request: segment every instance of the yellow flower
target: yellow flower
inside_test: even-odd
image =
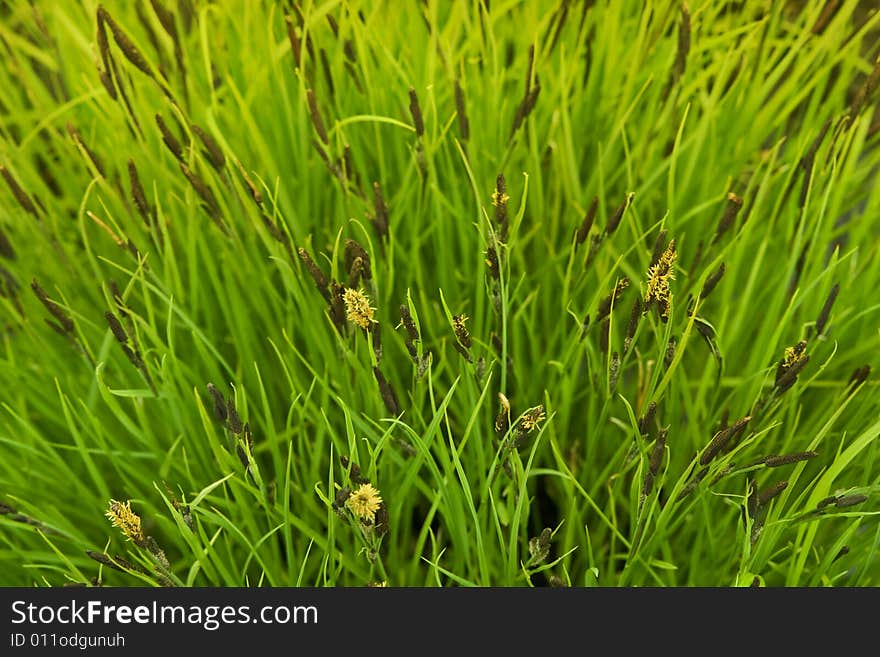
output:
[[[374,315],[374,308],[371,307],[369,299],[362,290],[356,290],[352,288],[346,288],[343,294],[343,299],[348,320],[356,324],[365,330],[370,328],[371,324],[375,322]]]
[[[375,520],[375,515],[383,502],[378,490],[369,483],[364,483],[359,486],[349,497],[346,503],[351,511],[362,520],[372,522]]]
[[[675,246],[675,240],[671,240],[668,246],[659,259],[648,271],[648,286],[645,298],[645,303],[648,308],[653,301],[657,303],[660,316],[663,321],[667,321],[672,296],[669,284],[670,280],[674,279],[674,264],[677,257]]]
[[[787,347],[784,352],[783,366],[787,370],[800,361],[805,357],[806,353],[805,349],[807,344],[804,339],[792,347]]]
[[[492,195],[492,205],[496,207],[505,206],[510,197],[505,193],[501,191],[496,189]]]
[[[534,430],[546,417],[544,406],[540,405],[531,409],[525,413],[521,421],[521,426],[525,431],[530,432]]]
[[[128,539],[139,545],[145,543],[146,538],[141,527],[141,520],[139,516],[130,509],[130,500],[124,503],[111,499],[109,509],[105,515],[112,521],[113,526],[119,528]]]
[[[466,325],[465,325],[469,318],[466,314],[461,314],[453,316],[453,327],[454,333],[459,342],[464,348],[469,349],[472,345],[472,340]]]

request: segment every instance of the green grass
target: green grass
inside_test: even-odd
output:
[[[310,2],[183,1],[171,19],[160,3],[12,1],[0,9],[0,167],[0,292],[0,585],[59,585],[488,586],[880,586],[880,400],[876,376],[850,376],[880,354],[880,160],[876,56],[880,14],[853,0],[826,16],[820,3],[691,1],[686,15],[675,2]],[[385,500],[373,524],[355,517],[343,493],[367,479]],[[668,284],[672,302],[632,309],[649,291],[649,266],[673,238],[678,259],[655,273],[653,289]],[[364,290],[376,311],[368,332],[344,317],[343,286]],[[105,516],[111,500],[130,501],[146,535],[130,542]],[[321,291],[297,250],[308,253],[331,285]],[[802,339],[808,360],[779,362]],[[709,296],[699,292],[723,264],[725,272]],[[819,318],[835,285],[839,292],[824,322]],[[577,234],[596,197],[595,222]],[[217,409],[208,384],[229,401]],[[767,456],[803,454],[795,463]],[[327,138],[310,111],[310,93]]]

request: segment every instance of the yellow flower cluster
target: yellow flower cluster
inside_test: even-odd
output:
[[[346,288],[343,294],[343,300],[345,307],[347,319],[366,330],[370,328],[375,321],[374,316],[374,308],[371,307],[369,299],[363,291],[350,288]]]
[[[374,522],[376,513],[379,509],[382,503],[382,499],[377,489],[371,483],[364,483],[359,486],[348,498],[346,502],[350,510],[359,518],[365,521]]]
[[[110,504],[109,509],[105,515],[112,521],[113,526],[119,528],[128,539],[139,545],[143,544],[146,540],[141,525],[141,518],[130,509],[130,500],[123,503],[115,500],[110,500]]]
[[[669,283],[674,278],[674,266],[677,256],[675,241],[671,240],[666,249],[655,264],[648,271],[648,285],[645,300],[646,308],[656,301],[662,321],[667,321],[672,297]]]

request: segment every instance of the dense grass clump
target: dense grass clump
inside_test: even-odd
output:
[[[424,586],[880,585],[880,399],[874,374],[880,342],[880,208],[879,15],[867,2],[444,2],[111,1],[13,2],[0,8],[0,208],[0,584]]]

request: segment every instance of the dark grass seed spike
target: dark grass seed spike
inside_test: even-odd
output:
[[[372,222],[375,229],[381,240],[385,240],[388,235],[389,226],[388,215],[388,208],[384,201],[381,188],[379,182],[373,182],[374,200],[374,214],[372,218]]]
[[[181,162],[179,164],[181,170],[190,183],[193,189],[202,200],[205,208],[208,213],[222,231],[228,234],[228,230],[222,218],[222,213],[216,197],[210,187],[194,172],[185,163]]]
[[[222,173],[226,162],[225,157],[219,145],[213,137],[196,124],[192,124],[191,127],[192,132],[199,137],[204,147],[204,151],[208,160],[212,166],[218,173]]]
[[[111,73],[109,77],[117,82],[118,86],[118,91],[128,116],[138,135],[140,140],[144,140],[144,134],[139,121],[133,109],[127,93],[126,94],[125,88],[121,83],[121,76],[115,59],[110,58]]]
[[[324,147],[318,140],[313,139],[311,143],[330,173],[339,181],[344,184],[344,177],[342,172],[336,163],[331,160]]]
[[[713,241],[713,243],[717,243],[735,224],[736,218],[743,205],[743,199],[730,191],[727,196],[727,202],[724,213],[718,223]]]
[[[702,261],[703,254],[705,246],[704,240],[700,239],[698,242],[693,259],[690,265],[689,271],[691,276],[696,275],[697,270]]]
[[[400,310],[401,322],[405,329],[406,330],[409,341],[414,342],[418,341],[420,337],[419,333],[407,304],[400,304]]]
[[[105,15],[106,13],[101,6],[96,13],[96,22],[97,26],[96,33],[96,39],[104,73],[109,77],[112,70],[111,63],[112,55],[110,51]],[[110,86],[107,89],[113,99],[116,100],[116,91],[111,77],[109,81]]]
[[[489,270],[490,278],[496,282],[500,281],[500,265],[496,248],[493,245],[487,248],[485,262]]]
[[[674,360],[677,347],[677,337],[672,337],[668,340],[666,351],[664,357],[664,367],[667,371],[670,368]]]
[[[132,159],[129,159],[127,165],[129,177],[131,195],[137,209],[144,222],[149,226],[152,224],[152,212],[142,185],[139,176],[135,163]]]
[[[256,205],[262,209],[263,199],[262,194],[258,186],[250,177],[241,162],[236,160],[236,164],[243,181],[248,189],[248,191]]]
[[[132,571],[141,573],[145,572],[140,567],[117,555],[112,557],[96,551],[90,550],[86,550],[86,555],[95,561],[107,567],[120,572],[126,573]]]
[[[555,49],[562,31],[567,19],[571,2],[563,2],[555,14],[557,17],[555,23],[555,28],[553,32],[547,52],[552,53]],[[551,20],[551,25],[554,23]],[[548,32],[550,28],[548,25]]]
[[[598,208],[598,196],[594,196],[590,206],[576,234],[576,246],[581,245],[588,237],[592,228]]]
[[[509,400],[507,398],[504,394],[499,392],[498,394],[499,402],[499,410],[495,418],[494,427],[496,434],[499,440],[503,439],[506,435],[510,428],[510,416],[511,412]]]
[[[123,327],[116,316],[112,312],[108,311],[104,313],[104,314],[111,331],[118,342],[125,345],[128,341],[128,337]]]
[[[410,87],[409,92],[409,107],[417,137],[421,138],[424,133],[424,126],[422,114],[417,94],[414,88]]]
[[[294,21],[289,15],[284,17],[288,37],[291,47],[291,51],[293,56],[295,69],[299,69],[301,65],[302,55],[302,42],[296,31],[297,27],[294,23]]]
[[[466,326],[467,316],[463,314],[453,316],[453,320],[452,320],[454,335],[461,346],[468,350],[472,347],[472,339]]]
[[[751,416],[746,416],[736,422],[731,426],[718,431],[703,452],[699,462],[703,466],[708,465],[721,451],[733,437],[742,432],[747,424],[751,420]]]
[[[850,112],[851,119],[855,119],[870,99],[873,93],[880,84],[880,54],[875,61],[874,67],[853,102]]]
[[[868,500],[868,496],[863,494],[858,494],[854,495],[842,496],[836,499],[834,504],[838,508],[846,508],[860,504]]]
[[[362,279],[365,278],[365,265],[364,260],[360,257],[355,257],[348,269],[348,281],[347,288],[355,288],[359,287]]]
[[[656,402],[652,401],[648,405],[644,415],[638,419],[638,428],[640,435],[647,436],[651,435],[655,427],[654,421],[657,408]]]
[[[208,383],[206,387],[212,398],[215,417],[221,422],[225,423],[227,419],[228,415],[226,402],[223,396],[213,383]]]
[[[747,489],[746,509],[750,518],[755,519],[758,513],[759,507],[758,486],[757,482],[753,477],[748,482]]]
[[[736,464],[733,462],[729,462],[722,468],[719,471],[712,479],[710,482],[710,486],[714,486],[731,473],[735,470]]]
[[[786,349],[786,353],[777,368],[775,380],[775,386],[780,394],[790,388],[796,381],[799,374],[804,368],[809,361],[810,357],[806,352],[806,341],[802,340],[793,347]]]
[[[617,281],[613,290],[599,304],[596,317],[597,321],[605,319],[611,312],[612,308],[617,306],[617,303],[623,293],[630,285],[630,280],[626,276]]]
[[[393,416],[399,416],[401,411],[398,399],[393,389],[378,367],[373,366],[373,370],[374,376],[377,382],[384,405],[389,414]]]
[[[654,444],[648,463],[648,471],[645,475],[645,482],[642,488],[642,500],[649,496],[654,488],[654,482],[660,470],[660,466],[663,461],[663,454],[666,448],[666,443],[667,429],[661,429]]]
[[[345,330],[346,322],[346,314],[343,296],[345,290],[345,286],[337,281],[333,280],[328,284],[328,293],[329,315],[334,324],[341,333]]]
[[[717,431],[723,430],[727,428],[730,414],[730,410],[729,407],[725,407],[722,411],[719,421]]]
[[[162,5],[158,0],[150,0],[153,9],[158,19],[160,24],[164,30],[172,40],[174,47],[175,60],[184,82],[185,88],[186,71],[185,62],[180,42],[180,39],[175,20],[175,14]]]
[[[496,178],[496,185],[492,197],[492,204],[495,210],[495,220],[498,227],[499,238],[501,242],[506,242],[509,228],[508,205],[509,197],[507,193],[506,180],[502,172]]]
[[[871,367],[868,363],[854,370],[848,382],[848,387],[858,387],[866,381],[870,375]]]
[[[343,172],[347,180],[351,181],[355,186],[359,195],[364,198],[366,197],[361,185],[360,177],[355,166],[350,145],[345,143],[343,150],[342,161],[342,166]]]
[[[365,280],[371,280],[372,274],[371,264],[369,255],[363,247],[356,241],[352,239],[345,239],[345,258],[346,268],[351,270],[358,258],[361,262],[360,266],[362,275]]]
[[[600,324],[599,337],[599,345],[603,354],[607,354],[609,347],[610,322],[610,318],[606,317]]]
[[[590,244],[588,254],[585,263],[585,269],[589,268],[595,257],[598,253],[604,239],[604,233],[600,233],[591,234],[590,239]]]
[[[457,115],[459,127],[459,131],[462,141],[468,141],[470,134],[470,127],[465,103],[464,92],[460,84],[459,80],[455,80],[455,99]]]
[[[613,392],[616,388],[620,372],[620,357],[619,353],[615,351],[612,355],[609,364],[609,390]]]
[[[328,285],[328,279],[320,268],[315,262],[310,255],[303,247],[296,249],[299,256],[316,286],[323,296],[329,300]]]
[[[528,51],[528,56],[524,88],[524,97],[528,97],[531,90],[531,85],[535,56],[535,48],[534,44],[530,44]]]
[[[657,264],[666,249],[668,243],[667,240],[668,233],[666,229],[661,229],[654,244],[651,257],[649,268]]]
[[[111,279],[108,284],[112,299],[120,315],[124,318],[128,317],[128,311],[122,294],[115,280]]]
[[[319,59],[327,87],[328,94],[331,100],[332,100],[335,95],[335,87],[331,71],[331,67],[326,52],[326,48],[319,48]]]
[[[30,197],[23,189],[9,170],[4,166],[0,165],[0,172],[15,199],[24,210],[39,220],[37,209]]]
[[[371,338],[372,346],[375,356],[377,364],[381,364],[383,349],[381,339],[381,332],[378,324],[373,324],[369,330]]]
[[[665,450],[668,434],[668,430],[664,428],[659,430],[658,435],[651,453],[649,460],[649,471],[652,476],[656,477],[659,472]]]
[[[115,66],[111,60],[111,66],[110,70],[105,70],[99,67],[98,72],[99,80],[113,101],[118,101],[118,95],[114,80],[114,74]],[[126,98],[124,97],[126,108],[131,109]],[[139,134],[141,132],[136,120],[133,121],[137,125]]]
[[[244,431],[244,425],[237,411],[233,397],[229,397],[226,401],[227,423],[227,427],[233,434],[238,435],[242,434]]]
[[[678,44],[675,63],[675,80],[678,81],[683,75],[686,69],[686,65],[691,46],[691,19],[689,9],[687,3],[683,3],[680,7],[680,18],[678,36]]]
[[[325,144],[329,144],[329,139],[318,105],[316,96],[314,90],[310,88],[306,92],[310,116],[312,122],[316,132],[321,140]]]
[[[836,15],[841,5],[841,0],[828,0],[825,4],[822,11],[811,29],[811,33],[815,35],[822,34]]]
[[[845,545],[841,547],[841,548],[837,555],[834,558],[833,563],[840,559],[844,557],[850,553],[850,547]]]
[[[629,192],[621,203],[609,219],[605,231],[606,235],[612,235],[617,229],[627,209],[631,204],[635,195],[633,192]]]
[[[628,323],[626,329],[624,341],[624,352],[626,353],[629,349],[638,327],[639,321],[642,315],[642,303],[640,295],[635,296]]]
[[[108,288],[113,302],[119,315],[124,319],[129,319],[129,312],[125,301],[116,281],[113,279],[108,280]]]
[[[151,20],[146,11],[148,3],[144,2],[140,2],[136,4],[136,14],[141,27],[145,33],[153,52],[158,59],[157,64],[157,68],[160,73],[165,75],[169,67],[168,66],[167,56]]]
[[[22,316],[24,313],[17,295],[21,286],[11,272],[0,264],[0,295],[13,300],[13,301]]]
[[[124,343],[120,343],[121,349],[131,364],[136,368],[142,371],[147,378],[146,366],[139,352],[133,349]]]
[[[839,284],[835,284],[832,288],[826,301],[815,323],[815,332],[820,335],[824,334],[831,311],[839,292],[840,287]]]
[[[346,470],[348,477],[353,485],[360,485],[369,483],[369,480],[363,477],[361,473],[361,470],[358,464],[351,461],[348,457],[344,455],[340,457],[340,462],[344,470]]]
[[[782,481],[763,489],[758,492],[758,506],[759,508],[764,506],[781,493],[788,487],[789,483],[788,481]]]
[[[717,270],[708,277],[704,283],[699,296],[700,300],[703,300],[709,296],[723,276],[726,269],[725,263],[722,263]]]
[[[64,327],[53,321],[47,318],[44,318],[44,322],[57,334],[62,337],[70,337],[68,332],[66,331]]]
[[[94,167],[102,177],[106,177],[102,163],[93,151],[88,146],[83,139],[79,131],[71,123],[67,123],[66,129],[78,147],[82,149]]]
[[[818,456],[818,452],[814,451],[805,451],[805,452],[783,455],[772,455],[764,458],[763,461],[766,466],[771,468],[784,466],[787,465],[812,459]]]
[[[64,310],[56,303],[50,299],[45,291],[39,284],[37,280],[33,279],[31,283],[31,288],[38,299],[50,314],[57,320],[58,324],[63,330],[65,334],[71,334],[74,330],[74,322]]]
[[[826,508],[826,507],[836,503],[840,497],[833,495],[828,497],[824,498],[817,503],[816,509],[819,510]]]
[[[805,262],[808,254],[812,246],[812,237],[808,238],[801,251],[795,264],[795,267],[790,279],[786,294],[789,299],[792,297],[798,286]]]
[[[676,499],[676,502],[680,502],[689,496],[700,484],[706,477],[711,469],[707,466],[698,471],[692,480],[684,486]]]
[[[16,260],[16,253],[8,237],[0,225],[0,256],[9,260]]]
[[[103,6],[99,5],[97,10],[99,21],[103,20],[106,25],[110,27],[113,37],[126,59],[139,70],[152,79],[156,80],[155,75],[144,57],[140,51],[126,34],[109,14]]]
[[[535,76],[535,84],[531,88],[517,108],[513,120],[509,137],[511,141],[519,129],[531,113],[535,106],[541,89],[537,76]]]
[[[832,124],[832,119],[828,118],[825,122],[801,162],[802,167],[806,170],[806,166],[805,159],[811,159],[810,165],[812,166],[812,162],[814,159]]]
[[[154,116],[162,137],[163,142],[171,153],[179,162],[184,163],[184,150],[182,145],[178,138],[173,133],[165,122],[161,115],[158,113]]]

